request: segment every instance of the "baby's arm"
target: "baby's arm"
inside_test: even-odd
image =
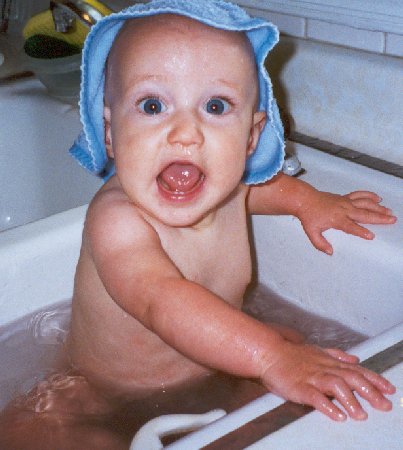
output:
[[[358,366],[356,358],[336,350],[326,352],[309,345],[290,343],[277,332],[236,309],[201,285],[185,279],[162,248],[158,234],[139,214],[128,201],[122,200],[114,203],[114,207],[92,207],[87,219],[86,226],[90,250],[99,275],[107,291],[117,304],[172,347],[188,358],[208,367],[244,377],[260,379],[264,385],[275,393],[291,400],[311,405],[335,420],[342,420],[347,416],[328,399],[327,395],[337,398],[350,416],[356,419],[365,418],[365,413],[351,391],[354,390],[376,408],[382,410],[389,410],[392,404],[383,396],[394,391],[393,386],[384,378]]]
[[[296,216],[301,222],[305,232],[312,243],[317,249],[329,254],[333,253],[332,245],[321,234],[329,228],[338,229],[365,239],[374,239],[374,233],[357,224],[392,224],[396,222],[396,217],[392,215],[391,210],[380,205],[381,198],[374,193],[365,191],[357,191],[343,196],[319,191],[304,181],[280,173],[270,181],[262,185],[251,187],[248,199],[248,209],[251,214],[288,214]]]

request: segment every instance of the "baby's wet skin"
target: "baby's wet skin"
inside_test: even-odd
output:
[[[245,202],[248,192],[262,192],[261,196],[252,194],[248,212],[293,214],[315,229],[307,235],[318,237],[325,228],[340,228],[348,232],[356,231],[357,210],[373,210],[373,201],[368,204],[368,195],[348,198],[319,192],[302,182],[286,181],[280,175],[272,182],[291,195],[273,196],[269,183],[249,188],[242,183],[246,159],[254,152],[266,119],[265,111],[256,111],[257,82],[254,58],[245,36],[215,30],[182,17],[165,16],[154,19],[161,26],[150,27],[148,19],[125,25],[114,44],[108,62],[104,115],[108,155],[115,163],[117,175],[111,178],[90,206],[87,218],[83,248],[77,273],[74,302],[81,311],[73,316],[75,338],[75,363],[92,376],[109,371],[110,381],[126,383],[129,390],[143,384],[174,383],[185,373],[192,377],[197,369],[210,368],[261,380],[268,389],[292,400],[310,404],[337,420],[343,414],[326,396],[336,397],[353,418],[363,418],[362,410],[352,396],[352,391],[364,386],[363,397],[384,408],[382,388],[377,380],[363,375],[347,354],[334,357],[329,353],[288,341],[287,348],[278,332],[244,316],[239,310],[251,273],[251,259],[246,219]],[[101,325],[94,319],[96,312],[109,319]],[[305,207],[300,209],[290,206],[290,198]],[[346,207],[353,212],[353,218],[346,217]],[[93,355],[92,367],[86,362],[89,354]],[[132,64],[130,55],[136,55],[136,64]],[[178,370],[182,362],[187,370]],[[104,334],[112,337],[107,343]],[[315,228],[320,216],[322,223]]]
[[[109,54],[104,113],[108,156],[114,161],[122,187],[130,200],[160,222],[174,226],[192,226],[212,212],[238,189],[245,170],[245,161],[253,153],[265,123],[266,112],[256,111],[257,97],[257,73],[252,49],[246,35],[215,30],[186,18],[166,16],[153,18],[154,33],[148,33],[149,23],[146,19],[126,24]],[[136,64],[130,64],[130,57],[136,54]],[[242,69],[238,61],[243,61]]]
[[[272,363],[263,377],[263,384],[267,380],[267,386],[274,392],[298,403],[309,404],[335,421],[344,421],[348,416],[355,420],[363,420],[367,419],[367,414],[355,394],[369,402],[372,407],[381,411],[389,411],[392,407],[392,402],[384,396],[394,394],[396,389],[386,378],[358,365],[358,358],[339,349],[323,349],[314,346],[300,345],[300,351],[287,343],[288,348],[280,354],[278,368],[276,362]],[[281,377],[281,383],[276,383]],[[331,400],[337,400],[337,404]]]

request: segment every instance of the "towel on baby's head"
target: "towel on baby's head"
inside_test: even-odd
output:
[[[259,109],[267,112],[267,120],[254,153],[247,159],[243,181],[247,184],[257,184],[269,180],[281,169],[284,157],[284,144],[283,129],[276,102],[273,96],[271,81],[264,66],[266,56],[278,41],[278,30],[274,25],[260,18],[252,18],[240,7],[222,0],[154,0],[145,4],[137,4],[117,13],[105,17],[93,26],[88,36],[83,50],[82,73],[80,99],[80,112],[83,130],[70,150],[72,154],[84,168],[106,180],[114,173],[114,165],[108,159],[104,142],[104,123],[103,116],[104,98],[105,64],[112,45],[120,29],[126,20],[166,13],[183,15],[213,27],[225,30],[245,32],[253,47],[258,70],[259,92]]]

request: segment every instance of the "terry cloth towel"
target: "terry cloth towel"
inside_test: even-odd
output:
[[[69,151],[85,169],[107,180],[114,172],[113,162],[108,160],[104,143],[104,124],[103,120],[105,64],[115,37],[126,20],[166,13],[183,15],[219,29],[245,32],[251,43],[255,54],[258,71],[260,97],[259,110],[265,110],[267,114],[267,121],[259,140],[256,150],[247,160],[243,181],[247,184],[263,183],[273,177],[282,167],[284,156],[284,135],[277,105],[273,96],[272,85],[264,64],[266,56],[278,41],[279,33],[274,25],[260,18],[252,18],[240,7],[222,0],[154,0],[144,4],[137,4],[126,9],[103,18],[93,26],[86,40],[83,51],[81,88],[80,95],[80,112],[83,130]]]

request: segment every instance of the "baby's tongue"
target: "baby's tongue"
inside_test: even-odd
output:
[[[185,193],[191,191],[197,184],[201,178],[202,174],[198,168],[191,164],[177,163],[171,163],[167,168],[163,170],[159,176],[161,182],[165,189],[174,192],[178,192]]]

